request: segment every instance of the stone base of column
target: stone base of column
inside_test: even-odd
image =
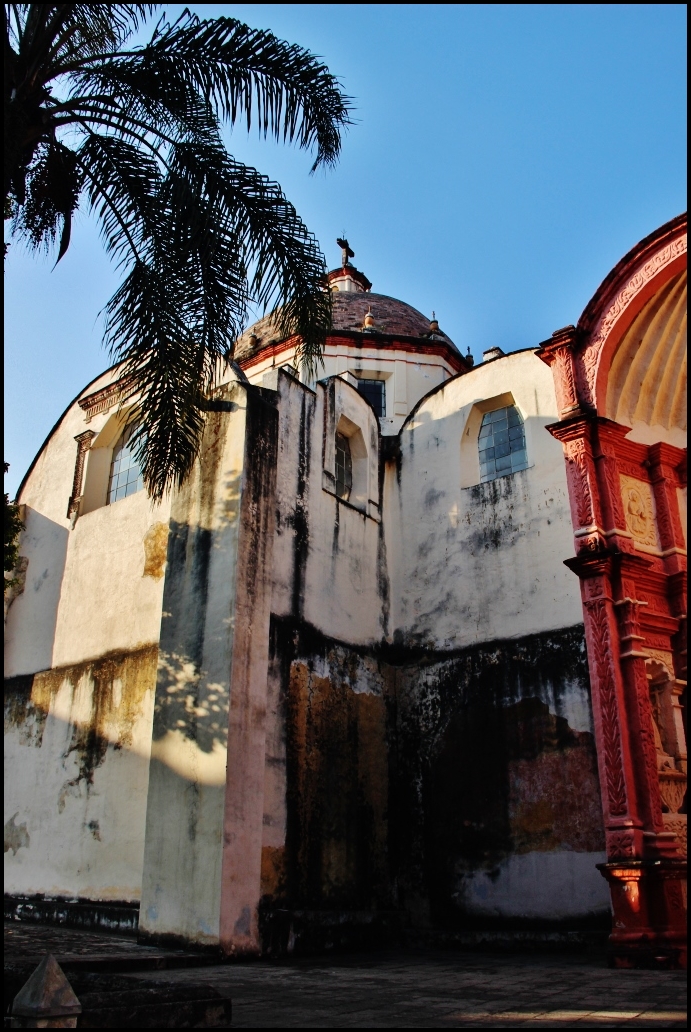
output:
[[[612,862],[596,865],[610,885],[613,914],[613,929],[609,939],[608,951],[610,966],[621,968],[687,969],[686,894],[687,865],[684,859],[663,858],[655,860],[636,860]]]

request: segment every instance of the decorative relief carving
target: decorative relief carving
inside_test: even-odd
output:
[[[620,475],[621,495],[623,500],[626,523],[627,528],[632,535],[636,543],[645,547],[660,549],[660,544],[657,529],[655,508],[651,485],[647,483],[624,475]]]
[[[680,771],[665,770],[659,772],[660,793],[663,805],[667,813],[677,815],[683,803],[686,791],[687,780],[685,775]]]
[[[67,517],[69,518],[78,514],[82,485],[86,452],[90,449],[92,440],[97,435],[92,431],[86,431],[74,437],[77,443],[77,452],[73,482],[72,494],[68,502]]]
[[[599,599],[608,596],[608,586],[603,577],[594,577],[587,580],[586,583],[586,591],[589,599]]]
[[[595,407],[595,383],[602,346],[621,314],[636,296],[655,275],[679,256],[687,252],[687,244],[685,235],[672,241],[656,253],[638,270],[634,273],[623,287],[616,295],[594,329],[589,342],[581,355],[581,362],[583,373],[581,385],[585,404]]]
[[[107,411],[121,400],[127,392],[127,382],[117,381],[80,399],[78,403],[85,413],[85,419],[87,423],[97,414]]]
[[[670,639],[668,635],[655,634],[646,632],[646,642],[645,651],[656,659],[656,653],[651,650],[662,649],[665,655],[670,654]]]
[[[578,407],[578,402],[573,363],[573,355],[570,345],[556,349],[552,354],[554,363],[553,375],[558,394],[560,414]]]
[[[645,468],[641,463],[635,462],[627,462],[618,457],[617,462],[619,472],[639,480],[645,480],[647,476],[647,472]]]
[[[636,696],[638,723],[638,730],[645,769],[644,773],[648,782],[648,793],[650,801],[650,819],[655,830],[661,830],[662,801],[660,794],[660,784],[658,774],[658,750],[656,740],[656,726],[645,667],[642,661],[634,660],[633,676]]]
[[[564,446],[567,468],[567,472],[572,489],[572,496],[575,502],[578,524],[580,528],[591,526],[595,522],[594,517],[588,472],[588,456],[584,440],[567,441]]]
[[[607,832],[606,839],[607,853],[609,858],[613,860],[634,858],[636,854],[635,847],[634,834],[630,831]]]
[[[612,816],[622,815],[627,812],[626,790],[623,773],[623,762],[619,732],[619,719],[615,683],[612,670],[613,652],[609,631],[607,611],[607,603],[603,600],[586,602],[597,677],[597,682],[594,686],[598,692],[601,713],[603,738],[602,745],[604,752],[608,811]]]
[[[686,858],[687,854],[687,815],[683,815],[676,813],[663,814],[663,823],[665,831],[674,833],[677,839],[679,853]]]
[[[625,516],[622,506],[621,493],[617,479],[617,459],[613,456],[605,455],[602,459],[602,466],[604,470],[605,478],[612,510],[613,526],[611,529],[624,529],[625,521]]]
[[[672,652],[668,650],[658,649],[649,647],[647,642],[650,640],[650,636],[646,636],[647,641],[644,650],[650,658],[656,660],[663,665],[671,678],[674,672],[673,659]]]

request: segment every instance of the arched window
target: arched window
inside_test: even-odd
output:
[[[113,450],[108,489],[108,504],[135,493],[143,488],[143,480],[140,468],[137,462],[130,442],[136,429],[136,423],[126,427]]]
[[[508,406],[486,413],[483,417],[479,435],[480,480],[484,482],[528,468],[524,426],[522,418],[515,406]]]
[[[350,444],[349,440],[344,434],[336,433],[336,462],[335,466],[336,478],[336,493],[338,497],[348,501],[352,488],[353,474],[353,468]]]

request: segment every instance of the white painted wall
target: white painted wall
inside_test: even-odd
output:
[[[562,563],[574,550],[562,447],[543,428],[558,418],[550,370],[539,362],[531,350],[493,360],[455,378],[422,401],[401,432],[400,482],[392,471],[386,486],[386,538],[392,581],[393,626],[403,640],[443,649],[464,647],[475,642],[514,637],[574,625],[583,621],[577,579]],[[524,419],[530,468],[483,485],[461,486],[479,480],[476,450],[480,419],[474,417],[476,406],[496,397],[499,408],[510,391]]]
[[[610,907],[610,894],[608,884],[597,869],[596,864],[606,862],[606,853],[581,852],[561,850],[550,852],[532,852],[512,855],[500,864],[498,869],[475,871],[460,878],[459,891],[465,908],[471,914],[507,918],[567,920],[576,915],[582,916],[601,913]]]
[[[296,509],[305,510],[308,549],[299,587],[299,615],[325,634],[355,644],[374,643],[382,638],[382,603],[379,591],[380,515],[374,503],[379,503],[377,421],[370,406],[350,384],[339,378],[336,382],[336,412],[329,417],[329,446],[339,418],[344,412],[352,422],[361,428],[369,455],[369,493],[367,513],[343,502],[324,486],[325,410],[328,406],[327,389],[321,382],[314,393],[285,373],[276,371],[274,382],[280,394],[279,450],[277,476],[277,521],[273,557],[273,593],[272,612],[278,616],[294,614],[296,588]],[[302,507],[298,502],[300,424],[305,439],[307,457],[304,499]]]
[[[25,506],[25,529],[20,539],[20,554],[28,559],[25,589],[11,605],[5,630],[5,677],[10,677],[86,660],[115,649],[129,649],[158,641],[163,579],[144,575],[144,537],[154,524],[168,522],[169,500],[153,506],[144,491],[80,516],[75,526],[66,514],[72,490],[77,451],[76,436],[89,429],[99,434],[112,420],[117,406],[87,422],[86,414],[75,401],[40,454],[18,500]],[[89,394],[112,382],[113,374],[106,374],[87,389]],[[85,473],[85,486],[89,485],[89,452]],[[110,433],[111,448],[118,435]]]
[[[113,664],[110,680],[100,696],[94,693],[94,669],[89,665],[37,676],[24,719],[5,724],[5,892],[103,900],[136,901],[140,897],[155,671],[150,649],[142,664],[138,656]],[[95,768],[86,767],[83,747],[94,727],[104,736],[105,754]],[[100,713],[94,712],[99,698]],[[99,672],[108,679],[108,670]]]
[[[381,379],[385,380],[386,404],[386,415],[380,419],[381,435],[393,435],[398,433],[406,418],[420,399],[436,386],[455,375],[455,371],[441,356],[419,352],[414,354],[393,345],[385,348],[359,347],[348,338],[326,341],[322,363],[317,374],[318,379],[326,379],[347,371],[359,379]],[[251,382],[261,385],[266,374],[279,367],[292,364],[294,360],[294,349],[288,349],[278,356],[262,358],[261,352],[245,372]],[[309,386],[316,387],[312,381]]]

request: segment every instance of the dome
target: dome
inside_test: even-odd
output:
[[[430,319],[411,306],[394,298],[369,292],[360,291],[356,292],[334,292],[332,296],[333,310],[332,334],[342,331],[420,338],[441,341],[458,351],[450,338],[440,330],[431,331]],[[270,344],[277,343],[279,339],[272,319],[269,315],[248,328],[238,339],[235,351],[235,359],[241,361],[249,358]],[[373,325],[365,331],[365,317],[371,310]]]

